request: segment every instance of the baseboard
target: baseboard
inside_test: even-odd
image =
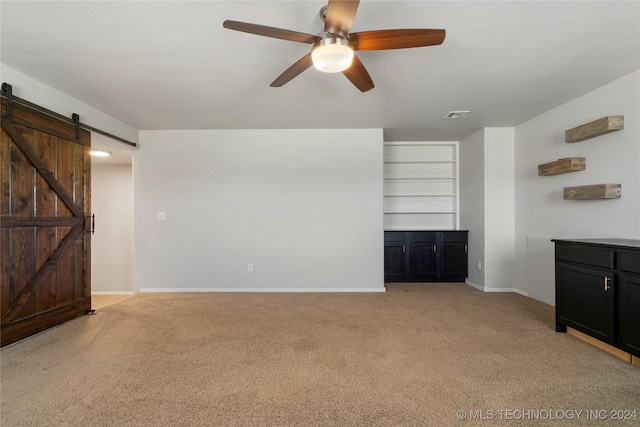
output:
[[[631,363],[637,366],[633,359],[635,356],[628,353],[581,332],[570,327],[567,327],[567,334],[568,334],[600,349],[629,363]]]
[[[100,296],[105,295],[135,295],[135,291],[92,291],[91,294],[92,295]]]
[[[466,279],[464,283],[468,285],[484,292],[489,292],[487,293],[496,292],[511,292],[519,294],[527,297],[529,296],[527,292],[521,290],[516,288],[489,288],[481,286],[472,282],[468,279]]]
[[[198,292],[252,292],[293,293],[361,293],[382,292],[386,292],[386,288],[381,288],[141,288],[140,293],[151,293],[155,292],[160,293],[164,292],[166,293],[170,292],[175,293]]]
[[[528,293],[524,291],[520,290],[516,288],[485,288],[484,291],[487,292],[510,292],[519,294],[528,297]]]
[[[481,285],[476,284],[468,279],[465,279],[465,284],[466,284],[474,288],[479,290],[484,291],[484,287],[480,286]]]

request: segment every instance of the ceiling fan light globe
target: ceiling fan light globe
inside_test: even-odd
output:
[[[336,73],[346,70],[352,64],[354,53],[351,48],[344,44],[335,44],[323,44],[319,46],[312,51],[312,60],[315,68],[322,72],[331,73]]]

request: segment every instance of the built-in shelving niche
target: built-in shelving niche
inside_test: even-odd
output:
[[[384,230],[452,230],[459,229],[459,220],[458,209],[459,203],[458,142],[384,142]]]

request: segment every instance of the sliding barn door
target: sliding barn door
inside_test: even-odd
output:
[[[2,102],[0,228],[1,291],[0,296],[1,318],[1,346],[6,345],[86,313],[91,309],[90,288],[90,234],[88,217],[90,210],[90,133],[71,124],[14,103],[8,117],[4,98]]]

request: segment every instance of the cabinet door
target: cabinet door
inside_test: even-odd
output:
[[[467,276],[467,244],[462,242],[443,242],[442,247],[442,273],[444,280],[449,280],[463,281]]]
[[[556,263],[556,323],[576,329],[610,344],[614,344],[614,324],[613,319],[614,313],[613,309],[614,299],[614,274],[608,271],[576,266],[562,263]]]
[[[442,276],[444,281],[464,281],[468,274],[468,257],[467,232],[442,232],[441,254],[442,260]]]
[[[619,301],[620,317],[621,344],[623,349],[636,356],[640,357],[640,275],[624,273],[621,275]]]
[[[384,249],[384,274],[385,282],[400,281],[405,280],[406,276],[406,248],[403,243],[395,242],[385,242]]]
[[[437,234],[434,232],[411,232],[410,253],[410,269],[409,273],[413,281],[432,281],[437,278]]]

